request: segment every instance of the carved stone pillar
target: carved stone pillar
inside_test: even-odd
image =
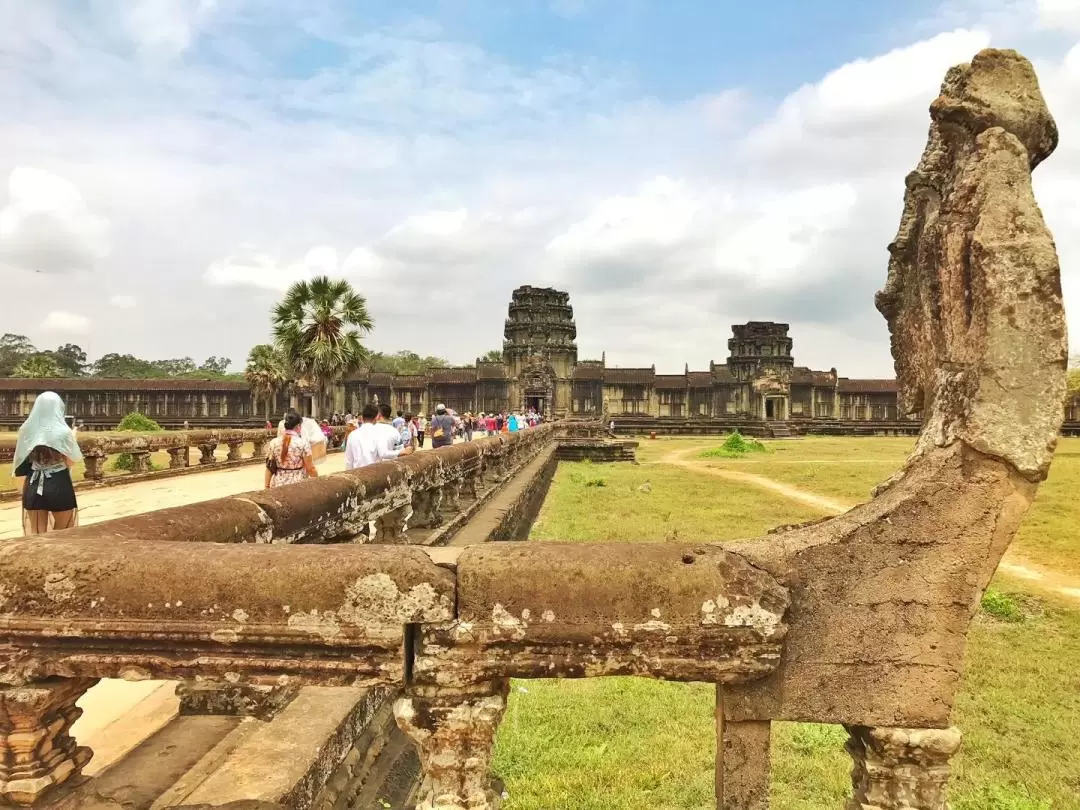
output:
[[[424,687],[411,689],[394,703],[394,712],[398,725],[418,747],[422,770],[422,780],[417,799],[416,810],[495,810],[499,805],[502,790],[493,785],[489,772],[495,736],[506,707],[509,680],[500,680],[463,688]]]
[[[483,474],[482,469],[478,468],[477,470],[467,475],[464,481],[464,490],[467,496],[474,501],[478,500],[480,496],[480,491],[482,486]]]
[[[216,442],[211,442],[198,445],[201,454],[200,463],[202,465],[214,464],[217,461],[215,455],[218,443]]]
[[[171,469],[179,469],[188,467],[190,463],[190,448],[186,446],[182,447],[170,448],[167,451],[170,457],[170,463],[169,465]]]
[[[412,525],[421,528],[436,528],[444,523],[440,510],[443,496],[441,488],[436,487],[431,489],[414,491],[412,498]]]
[[[90,455],[88,454],[84,456],[85,470],[85,480],[100,481],[104,479],[105,463],[108,457],[104,455]]]
[[[242,457],[241,455],[242,441],[230,441],[227,443],[228,449],[227,461],[239,461]]]
[[[217,681],[199,681],[189,680],[177,684],[176,694],[180,701],[179,711],[180,715],[216,715],[249,716],[265,721],[269,720],[294,699],[299,692],[300,686],[265,686],[249,684],[233,684]]]
[[[443,501],[442,506],[453,515],[461,511],[460,495],[463,483],[461,479],[456,479],[447,483],[443,489]]]
[[[491,462],[487,469],[490,474],[490,480],[494,485],[505,481],[508,476],[508,453],[504,451],[501,453],[491,456]]]
[[[378,544],[407,544],[407,533],[409,520],[414,512],[411,504],[391,511],[375,519],[375,537],[374,542]]]
[[[253,451],[252,458],[260,459],[266,456],[266,446],[268,443],[268,439],[257,439],[253,441]]]
[[[32,805],[52,788],[79,774],[92,757],[92,751],[85,747],[79,747],[69,733],[71,726],[83,712],[74,704],[97,680],[83,678],[52,678],[23,686],[0,688],[0,804]]]
[[[854,760],[852,773],[853,797],[847,801],[846,810],[946,810],[946,788],[951,757],[960,749],[961,735],[959,729],[912,729],[881,727],[847,726],[849,737],[845,747]]]
[[[132,460],[132,472],[137,474],[149,472],[151,467],[150,460],[150,456],[149,452],[131,452]]]
[[[724,717],[724,691],[722,685],[717,685],[716,698],[716,725],[717,735],[715,789],[718,810],[769,810],[771,722],[765,721],[733,722]]]

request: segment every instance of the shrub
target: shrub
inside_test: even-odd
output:
[[[1018,600],[1011,595],[988,587],[983,596],[981,602],[981,609],[983,613],[1004,622],[1017,623],[1024,621],[1026,617]]]
[[[161,431],[162,427],[158,423],[142,414],[137,412],[133,412],[126,415],[120,422],[117,427],[117,431],[140,432],[150,432]]]
[[[764,444],[756,439],[743,437],[737,430],[729,435],[721,446],[704,451],[701,456],[706,457],[739,458],[751,453],[769,452]]]
[[[162,427],[155,421],[138,412],[134,412],[126,415],[117,426],[117,431],[132,432],[152,432],[161,431]],[[113,469],[130,471],[134,469],[134,460],[131,454],[124,453],[117,456],[113,464]],[[155,469],[151,460],[150,469]]]

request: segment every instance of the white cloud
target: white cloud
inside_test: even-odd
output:
[[[1062,30],[1074,34],[1080,34],[1080,4],[1074,0],[1036,0],[1036,5],[1039,23],[1047,28]]]
[[[89,331],[91,323],[87,317],[65,311],[51,311],[41,324],[41,328],[52,331],[72,333],[85,333]]]
[[[0,212],[0,263],[40,273],[65,273],[92,269],[108,252],[108,222],[91,213],[78,189],[68,180],[46,171],[29,167],[18,167],[10,172],[8,183],[9,202]]]
[[[1080,260],[1080,213],[1074,200],[1080,172],[1080,49],[1064,61],[1063,37],[1036,30],[1039,24],[1069,31],[1069,4],[1035,14],[1037,0],[947,0],[955,9],[901,47],[800,79],[779,104],[750,89],[705,86],[678,100],[653,91],[654,68],[642,59],[615,66],[590,55],[588,46],[539,64],[515,62],[509,48],[496,55],[426,19],[388,26],[358,15],[349,0],[269,0],[114,3],[98,0],[95,14],[61,15],[47,3],[27,3],[0,35],[0,109],[9,113],[0,134],[0,173],[35,165],[77,182],[94,215],[79,193],[60,195],[70,206],[41,206],[51,236],[36,239],[14,195],[0,218],[0,261],[32,269],[98,267],[94,278],[50,288],[57,310],[107,306],[117,290],[139,290],[139,302],[161,301],[94,324],[95,346],[123,351],[134,327],[147,356],[241,356],[268,331],[265,300],[315,273],[344,274],[367,298],[376,323],[374,349],[409,348],[463,362],[498,344],[510,291],[519,284],[556,284],[568,290],[578,318],[580,354],[673,371],[725,358],[729,324],[752,318],[791,321],[797,361],[855,376],[890,374],[884,323],[873,307],[899,217],[905,174],[914,167],[925,140],[929,106],[948,66],[969,58],[1000,31],[1028,45],[1062,132],[1062,148],[1036,174],[1036,189],[1068,270]],[[112,253],[86,249],[86,219],[111,224]],[[13,284],[28,300],[53,279],[15,272]],[[563,11],[588,10],[573,26],[587,37],[597,5],[572,1]],[[30,333],[41,316],[13,311],[10,328]],[[1080,285],[1065,273],[1068,301],[1080,305]],[[191,328],[226,318],[229,329]]]
[[[115,295],[110,300],[110,304],[116,308],[125,309],[130,309],[136,307],[137,303],[137,299],[131,295]]]
[[[169,57],[181,53],[191,45],[200,28],[207,23],[217,6],[217,0],[126,0],[123,20],[127,31],[144,55]]]

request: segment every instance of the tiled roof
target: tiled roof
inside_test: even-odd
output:
[[[794,367],[790,382],[794,385],[810,385],[820,387],[833,387],[835,381],[830,372],[813,371],[805,367]]]
[[[459,367],[457,368],[447,368],[429,369],[429,377],[431,382],[437,384],[460,384],[475,383],[477,379],[477,369],[474,367]]]
[[[37,391],[53,390],[59,393],[70,391],[224,391],[230,392],[248,391],[249,387],[246,382],[179,378],[143,379],[95,378],[0,378],[0,390]]]
[[[728,366],[723,364],[714,366],[712,372],[712,376],[716,383],[725,384],[731,384],[737,382],[735,377]]]
[[[896,379],[858,379],[840,378],[837,386],[839,391],[853,393],[894,393],[899,391]]]
[[[654,385],[657,390],[672,390],[684,389],[688,387],[687,374],[681,374],[679,375],[656,375],[654,379]]]
[[[506,367],[504,363],[500,363],[482,362],[477,365],[477,379],[507,379],[508,375]]]
[[[713,373],[706,371],[698,371],[700,372],[691,371],[686,375],[688,386],[692,388],[710,388],[713,384]]]
[[[428,380],[427,375],[395,375],[392,379],[392,383],[393,387],[402,389],[405,388],[421,388],[426,387]]]
[[[655,376],[655,369],[651,368],[609,368],[605,369],[603,379],[606,384],[652,384]]]
[[[395,375],[388,372],[374,372],[367,375],[367,381],[369,385],[374,386],[389,387],[392,383]]]
[[[585,365],[579,364],[574,368],[573,377],[574,380],[600,380],[604,378],[604,368],[598,364],[595,365],[591,364]]]

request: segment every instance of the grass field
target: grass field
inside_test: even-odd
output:
[[[710,685],[661,683],[638,679],[612,678],[581,681],[516,681],[498,740],[495,767],[509,791],[508,810],[694,808],[713,807],[714,691]],[[970,633],[965,678],[953,718],[966,735],[961,755],[955,760],[951,792],[953,810],[1076,810],[1080,803],[1080,604],[1033,590],[1029,584],[998,575],[993,586],[1011,608],[1006,621],[981,614]],[[673,439],[641,442],[638,465],[562,464],[532,535],[534,540],[595,540],[734,539],[756,535],[773,525],[818,517],[821,513],[763,489],[662,463],[676,451],[691,459],[720,441]],[[821,439],[770,442],[771,453],[740,459],[700,459],[700,463],[749,471],[852,504],[868,496],[871,487],[901,464],[912,443],[907,439]],[[841,807],[849,789],[850,760],[843,750],[844,731],[836,727],[777,722],[773,736],[773,806],[779,810],[818,810]],[[1080,504],[1069,496],[1080,482],[1080,440],[1066,440],[1016,545],[1028,560],[1080,573],[1080,550],[1071,529],[1080,524]]]

